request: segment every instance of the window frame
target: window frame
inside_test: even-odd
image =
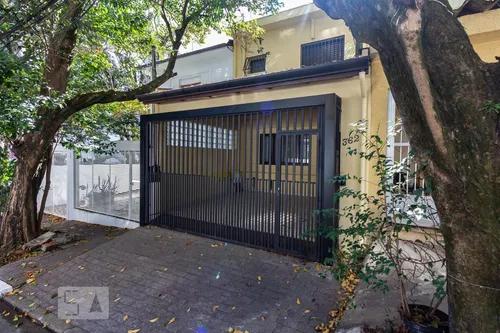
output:
[[[281,150],[281,157],[280,155],[281,166],[291,166],[295,165],[299,166],[301,165],[305,166],[310,165],[312,156],[312,136],[310,133],[306,133],[299,131],[287,131],[279,134],[282,141],[286,137],[294,138],[292,143],[299,146],[305,142],[304,139],[307,135],[309,138],[308,142],[309,146],[309,150],[305,149],[306,145],[303,145],[302,149],[295,149],[294,152],[297,153],[307,154],[307,157],[301,158],[300,156],[287,158],[287,152],[285,149],[289,147],[280,142]],[[276,141],[278,137],[277,133],[259,133],[259,146],[258,151],[259,155],[258,157],[259,165],[269,165],[276,166]],[[263,138],[265,138],[270,137],[271,145],[269,148],[265,147]],[[270,148],[270,154],[268,153]]]
[[[244,70],[245,74],[248,75],[261,73],[265,73],[266,72],[267,64],[267,53],[263,53],[265,54],[259,54],[254,56],[246,57],[245,61]],[[263,70],[257,71],[252,71],[252,64],[251,66],[252,61],[257,61],[259,60],[263,60]]]
[[[387,153],[386,151],[387,158],[391,161],[395,161],[395,149],[396,145],[395,135],[393,134],[393,130],[396,124],[396,104],[390,89],[388,93],[387,118]],[[435,203],[431,195],[424,195],[419,198],[426,201],[430,207],[431,211],[435,214],[435,222],[428,219],[424,219],[413,222],[415,227],[432,228],[440,228],[440,222]],[[410,192],[405,194],[406,199],[404,200],[403,207],[406,207],[416,202],[418,196]],[[398,146],[407,146],[410,151],[410,144],[409,143],[399,143]],[[387,200],[391,200],[391,197],[389,193],[387,196]],[[394,180],[392,179],[388,181],[393,185]]]
[[[310,42],[301,44],[300,57],[300,61],[301,67],[309,67],[314,66],[331,63],[345,60],[345,35],[337,36],[320,40]],[[316,63],[309,64],[305,64],[305,55],[306,51],[305,48],[312,47],[329,41],[333,42],[339,40],[342,42],[340,44],[341,46],[339,50],[340,55],[338,59]]]

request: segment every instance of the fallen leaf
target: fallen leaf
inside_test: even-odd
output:
[[[37,280],[34,278],[30,278],[26,280],[26,282],[27,284],[31,284],[35,282]]]
[[[128,320],[128,316],[126,313],[123,318],[123,322],[124,321]]]
[[[308,309],[306,309],[305,311],[304,309],[304,314],[306,314],[312,312]]]
[[[120,269],[120,272],[124,272],[126,268],[127,267],[124,267]]]
[[[297,297],[296,302],[297,305],[300,305],[301,303],[300,298]]]
[[[133,330],[128,330],[128,333],[139,333],[140,331],[140,329],[131,329]]]
[[[172,317],[168,322],[167,325],[173,324],[176,320],[176,317]]]
[[[158,321],[160,319],[157,317],[155,318],[154,318],[148,321],[151,323],[154,323]]]
[[[262,277],[261,276],[257,276],[257,280],[260,281],[262,281]]]

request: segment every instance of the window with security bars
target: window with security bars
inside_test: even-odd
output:
[[[313,42],[301,45],[301,66],[304,67],[317,65],[340,61],[344,60],[344,48],[345,40],[344,36],[340,36],[332,38]]]
[[[393,156],[392,158],[394,162],[403,164],[402,170],[394,173],[393,178],[393,185],[396,185],[403,193],[412,194],[425,189],[425,179],[416,161],[414,160],[412,155],[408,137],[405,130],[402,126],[401,119],[398,108],[396,106],[395,113],[394,136],[392,145],[393,149]]]
[[[245,65],[245,73],[247,74],[251,74],[256,73],[265,72],[266,68],[266,60],[267,54],[263,54],[259,55],[246,58]]]
[[[308,134],[283,134],[281,137],[281,165],[307,165],[310,163],[311,149],[311,136]],[[276,165],[276,134],[261,134],[260,136],[259,163],[267,165]]]
[[[173,121],[168,123],[167,130],[167,145],[171,146],[196,148],[217,149],[233,149],[233,130],[189,121]]]
[[[390,180],[389,180],[399,193],[404,195],[405,200],[398,203],[400,209],[407,209],[418,204],[425,204],[428,208],[427,217],[423,218],[416,217],[415,224],[417,226],[434,228],[440,224],[434,201],[430,195],[430,184],[426,183],[422,168],[417,162],[413,156],[407,134],[401,123],[400,111],[396,105],[392,95],[389,95],[388,122],[388,145],[387,156],[389,161],[393,161],[396,168]]]

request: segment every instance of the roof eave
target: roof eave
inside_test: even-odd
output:
[[[212,83],[198,86],[140,95],[136,98],[145,103],[160,103],[168,101],[188,98],[208,96],[218,94],[235,92],[252,88],[266,88],[283,85],[292,84],[295,82],[300,83],[306,81],[317,80],[323,78],[342,78],[352,76],[363,71],[368,73],[370,61],[370,56],[363,56],[339,62],[323,65],[314,66],[279,72]]]

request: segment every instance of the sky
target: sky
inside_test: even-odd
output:
[[[226,42],[230,37],[226,35],[222,34],[218,34],[214,32],[206,37],[205,43],[201,44],[194,43],[183,48],[180,53],[183,53],[193,51],[202,48]],[[286,10],[307,4],[312,3],[312,0],[283,0],[283,7],[279,10],[282,11]]]

